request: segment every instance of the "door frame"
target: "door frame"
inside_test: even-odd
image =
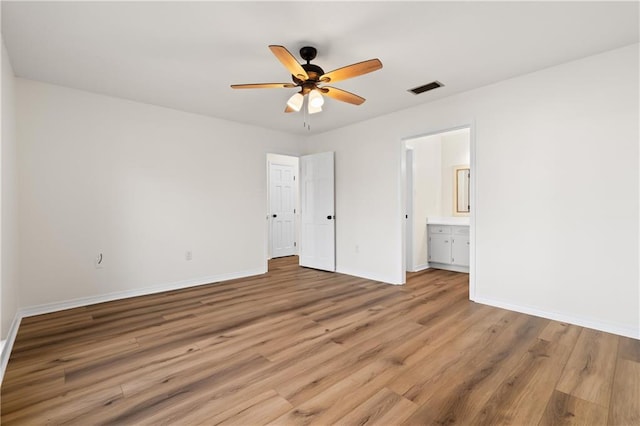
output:
[[[470,227],[469,231],[470,245],[469,286],[469,299],[474,301],[476,297],[476,218],[478,207],[476,194],[477,182],[476,144],[475,129],[475,123],[473,119],[468,122],[437,129],[422,133],[404,137],[400,141],[400,180],[399,184],[400,204],[406,211],[408,193],[407,195],[407,141],[421,137],[430,136],[457,130],[468,128],[470,132],[470,171],[471,175],[470,186],[470,202],[473,207],[470,212],[469,217]],[[401,246],[402,284],[406,283],[407,248],[408,230],[404,212],[403,212],[400,223],[402,242]]]
[[[413,225],[414,205],[414,158],[415,153],[413,148],[406,147],[406,140],[405,143],[405,152],[404,150],[406,169],[405,180],[406,184],[405,211],[405,248],[406,252],[405,257],[405,271],[413,271],[415,267],[414,262],[413,237],[414,223]]]
[[[299,177],[300,171],[299,156],[290,154],[266,153],[265,170],[266,181],[265,195],[265,215],[266,219],[265,224],[265,237],[264,256],[265,262],[264,266],[265,272],[268,271],[268,262],[271,258],[271,219],[270,211],[271,207],[270,200],[270,168],[271,164],[292,165],[281,161],[283,156],[294,159],[295,181],[294,190],[296,211],[294,215],[295,227],[295,241],[296,243],[294,255],[298,255],[299,251],[300,221],[300,194]]]

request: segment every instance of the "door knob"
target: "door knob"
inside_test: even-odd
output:
[[[332,215],[328,215],[327,218],[328,219],[330,220],[334,218],[333,217]]]
[[[277,217],[277,214],[273,214],[272,217],[275,218]]]

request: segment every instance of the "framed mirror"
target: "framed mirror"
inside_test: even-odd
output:
[[[470,169],[469,165],[454,166],[454,205],[453,212],[454,216],[465,216],[469,214],[470,210]]]

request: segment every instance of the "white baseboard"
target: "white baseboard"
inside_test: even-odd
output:
[[[501,301],[480,297],[476,297],[472,301],[479,303],[500,308],[544,318],[566,323],[572,324],[596,330],[636,339],[640,339],[640,328],[629,327],[624,325],[605,322],[586,318],[582,318],[556,312],[546,311],[531,307],[513,304],[508,302]]]
[[[344,274],[381,282],[386,284],[397,285],[402,285],[403,283],[395,279],[389,277],[385,277],[372,274],[366,271],[360,271],[353,269],[349,268],[337,267],[335,272]]]
[[[448,264],[437,263],[431,262],[429,267],[436,269],[441,269],[456,272],[464,273],[469,274],[469,270],[470,270],[469,266],[462,266],[458,265]]]
[[[18,310],[22,317],[26,317],[48,313],[117,300],[175,290],[220,282],[240,278],[244,278],[267,273],[263,268],[258,268],[252,270],[223,274],[164,284],[138,289],[117,292],[45,304],[21,308]]]
[[[407,271],[410,272],[419,272],[430,268],[429,264],[427,263],[426,263],[414,267],[411,271]]]
[[[0,383],[1,385],[4,375],[10,356],[11,351],[17,335],[18,330],[22,317],[19,312],[17,312],[12,322],[3,345],[0,354]]]

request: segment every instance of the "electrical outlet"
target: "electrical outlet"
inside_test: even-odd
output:
[[[96,269],[100,269],[104,267],[104,258],[102,253],[99,253],[94,260],[94,264]]]
[[[185,255],[185,259],[188,261],[192,260],[192,251],[188,250],[190,251],[186,251]]]

